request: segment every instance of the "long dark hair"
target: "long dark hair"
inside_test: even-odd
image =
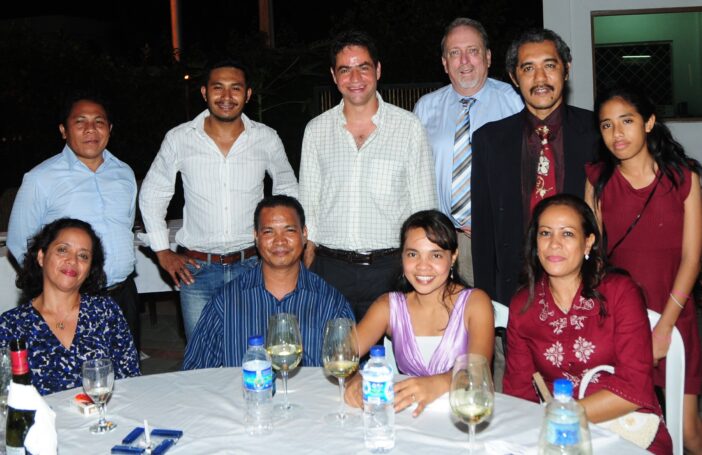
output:
[[[604,305],[605,298],[596,290],[606,273],[606,256],[595,216],[589,206],[580,198],[576,196],[562,193],[541,201],[536,205],[527,231],[524,252],[525,261],[523,275],[523,287],[528,288],[528,300],[522,309],[522,313],[527,310],[534,300],[536,283],[540,281],[545,273],[538,256],[537,240],[540,217],[547,209],[553,206],[566,206],[572,208],[579,215],[584,236],[589,237],[591,233],[595,236],[595,240],[590,250],[588,260],[583,261],[580,272],[582,280],[582,295],[587,298],[597,299],[600,303],[599,316],[606,316],[606,309]]]
[[[450,219],[444,214],[436,210],[425,210],[413,214],[402,224],[400,239],[400,249],[403,250],[405,245],[408,232],[412,229],[419,228],[423,230],[430,241],[438,246],[442,249],[447,250],[454,254],[458,248],[458,240],[456,231]],[[450,314],[450,309],[446,302],[450,296],[457,293],[465,287],[469,287],[460,277],[455,266],[449,275],[442,299],[442,303]],[[410,292],[415,290],[403,274],[398,281],[398,287],[401,292]]]
[[[61,231],[68,228],[76,228],[85,232],[92,239],[92,260],[88,276],[80,287],[80,293],[89,294],[100,294],[105,286],[106,278],[103,268],[104,264],[104,251],[100,240],[89,223],[80,220],[68,218],[60,218],[43,227],[41,231],[30,240],[30,246],[23,260],[23,266],[16,280],[16,286],[22,290],[23,298],[28,301],[43,293],[43,269],[39,264],[37,258],[39,251],[46,253],[49,246],[58,236]]]
[[[684,180],[683,167],[698,174],[702,169],[699,162],[685,154],[684,147],[675,140],[667,126],[656,118],[655,124],[646,137],[646,141],[649,152],[655,161],[659,169],[677,189],[678,184]],[[655,105],[643,91],[637,88],[628,86],[614,86],[607,89],[598,96],[594,110],[599,114],[604,104],[615,98],[619,98],[632,105],[641,116],[645,122],[655,114]],[[594,200],[598,203],[606,185],[620,161],[606,146],[601,136],[597,160],[602,163],[602,170],[594,187]]]

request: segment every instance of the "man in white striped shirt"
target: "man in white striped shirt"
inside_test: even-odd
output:
[[[193,120],[180,125],[168,132],[156,157],[142,184],[139,203],[147,234],[141,237],[156,253],[160,266],[167,271],[177,285],[182,282],[180,295],[186,338],[189,339],[205,305],[218,288],[257,264],[252,222],[254,209],[263,196],[263,179],[267,172],[273,180],[273,193],[297,196],[297,182],[284,150],[283,144],[274,130],[247,117],[242,111],[252,94],[246,67],[236,60],[226,60],[213,64],[200,90],[208,108]],[[179,171],[182,178],[184,191],[183,226],[176,234],[177,252],[171,251],[165,217]]]
[[[343,98],[340,104],[312,120],[306,127],[302,148],[300,175],[300,197],[308,218],[309,241],[305,255],[305,264],[348,297],[358,321],[377,297],[393,288],[401,268],[398,248],[401,225],[413,212],[437,207],[432,153],[423,128],[418,118],[409,112],[384,102],[375,89],[382,70],[372,38],[361,32],[346,32],[338,36],[331,45],[331,74]]]

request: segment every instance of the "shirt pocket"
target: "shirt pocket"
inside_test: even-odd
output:
[[[370,160],[369,171],[365,174],[364,188],[368,189],[371,199],[380,205],[396,204],[401,201],[406,191],[405,175],[403,163],[396,160],[377,158]]]

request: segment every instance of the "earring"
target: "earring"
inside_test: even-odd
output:
[[[589,260],[589,253],[585,253],[584,258],[586,261]]]
[[[450,269],[450,280],[453,280],[454,276],[454,269],[453,264]]]

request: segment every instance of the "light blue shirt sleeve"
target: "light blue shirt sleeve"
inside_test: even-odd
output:
[[[415,106],[414,111],[427,131],[427,135],[433,151],[435,164],[437,190],[440,210],[451,218],[451,195],[453,148],[457,121],[461,113],[462,107],[460,101],[463,97],[455,91],[450,84],[422,97]],[[518,93],[508,84],[488,78],[482,89],[473,96],[476,100],[470,111],[470,136],[484,124],[510,116],[522,110],[524,105]],[[461,226],[454,220],[456,227]]]

